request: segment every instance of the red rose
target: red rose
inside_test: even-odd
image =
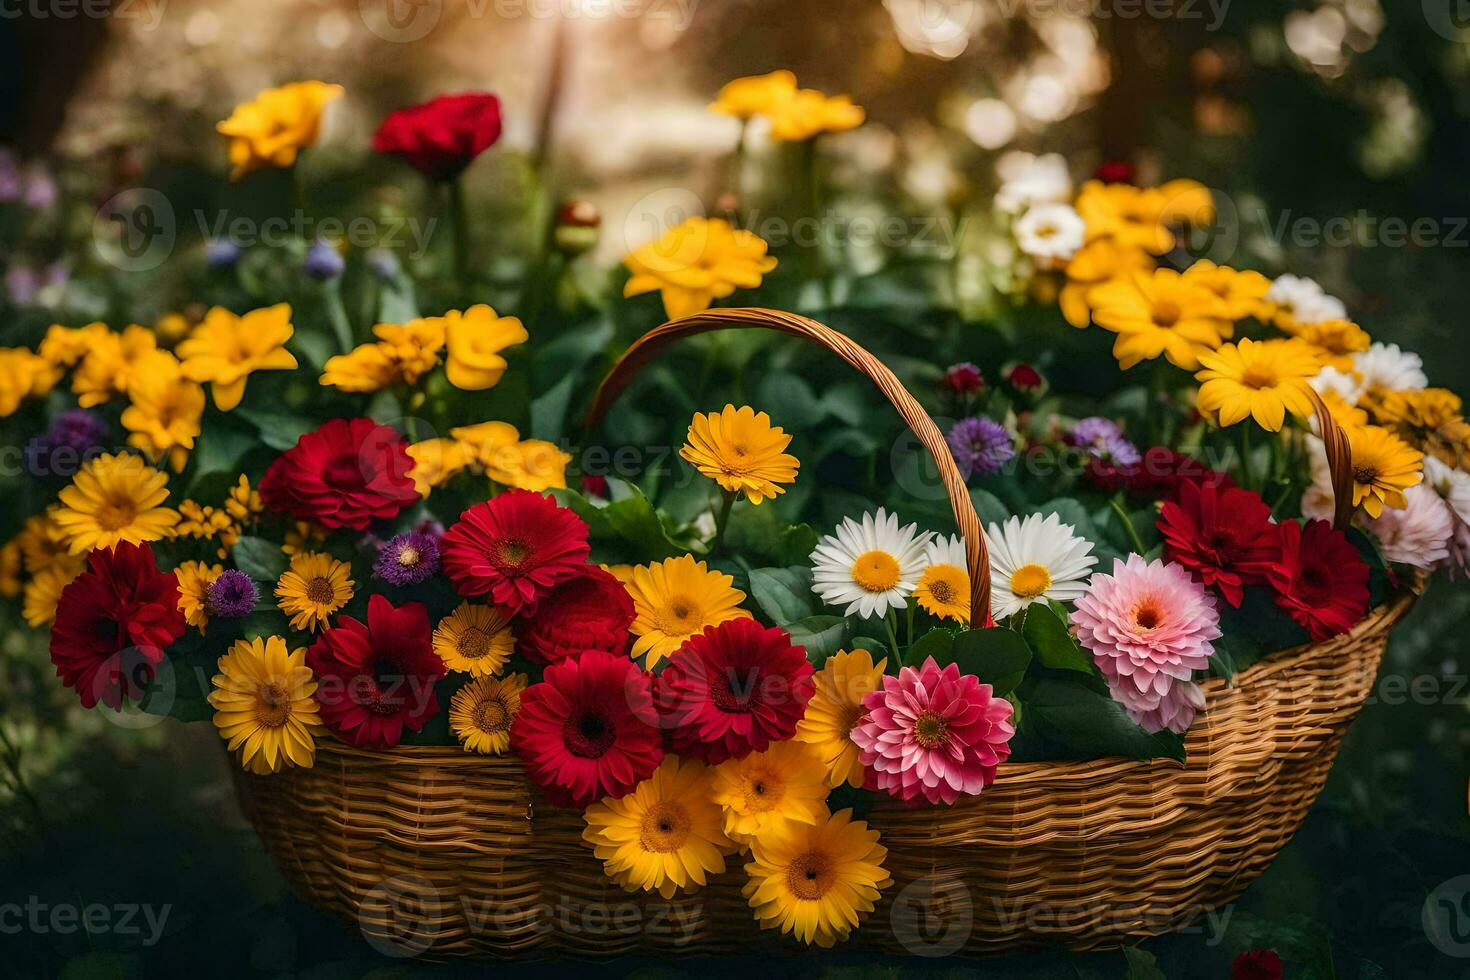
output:
[[[1115,160],[1104,162],[1098,166],[1095,172],[1096,179],[1106,184],[1133,184],[1136,179],[1136,169],[1130,162]]]
[[[1245,585],[1264,582],[1267,568],[1277,559],[1280,546],[1280,531],[1271,521],[1271,510],[1255,492],[1236,488],[1222,490],[1185,480],[1179,486],[1179,500],[1164,502],[1157,525],[1164,538],[1164,557],[1189,569],[1208,587],[1214,588],[1232,606],[1238,608],[1243,600]]]
[[[125,699],[140,700],[167,648],[184,635],[186,622],[178,607],[179,596],[176,575],[158,571],[151,547],[123,542],[111,550],[96,550],[89,555],[89,569],[62,590],[51,635],[50,656],[64,685],[76,689],[83,706],[91,708],[99,701],[119,711]]]
[[[630,640],[629,629],[635,617],[634,605],[625,588],[614,576],[596,566],[587,566],[575,577],[557,586],[538,602],[532,615],[519,621],[516,629],[517,649],[528,660],[542,664],[552,663],[587,650],[599,650],[619,656],[626,655]]]
[[[1279,525],[1281,550],[1278,560],[1267,568],[1268,581],[1277,593],[1277,604],[1309,632],[1314,641],[1322,641],[1348,631],[1366,615],[1369,595],[1368,585],[1369,569],[1347,537],[1327,522],[1310,521],[1304,528],[1293,520]]]
[[[440,710],[434,683],[446,674],[446,666],[433,650],[427,610],[422,603],[410,602],[396,608],[381,594],[370,597],[366,624],[344,615],[309,648],[306,661],[318,679],[316,697],[324,724],[342,740],[359,747],[383,749],[398,745],[405,728],[417,732]]]
[[[502,132],[501,104],[496,96],[486,93],[465,93],[438,97],[426,103],[396,111],[387,116],[375,134],[372,143],[374,151],[399,158],[431,179],[445,180],[457,177],[479,155],[496,143]]]
[[[609,486],[606,476],[598,474],[584,474],[581,478],[581,484],[585,496],[606,500],[609,499]]]
[[[590,551],[588,526],[573,512],[548,497],[525,490],[510,490],[466,510],[440,541],[443,568],[461,595],[468,597],[484,596],[513,614],[528,613],[552,588],[581,574]]]
[[[365,418],[331,420],[304,436],[269,467],[260,484],[260,494],[265,505],[301,520],[315,522],[329,528],[366,529],[373,521],[390,519],[419,498],[409,473],[413,465],[399,432]]]
[[[1232,963],[1231,980],[1282,980],[1284,971],[1282,960],[1275,951],[1266,949],[1252,949],[1239,954]]]

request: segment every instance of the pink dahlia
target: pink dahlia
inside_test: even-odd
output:
[[[1144,729],[1152,733],[1168,730],[1181,734],[1188,730],[1197,712],[1205,706],[1205,699],[1202,689],[1193,681],[1174,681],[1167,692],[1162,695],[1139,691],[1129,683],[1117,683],[1109,678],[1108,685],[1113,699],[1123,706],[1130,718]]]
[[[952,663],[941,669],[931,657],[918,669],[903,667],[898,676],[883,676],[883,687],[866,695],[862,703],[868,714],[849,735],[859,749],[859,761],[870,773],[870,785],[902,800],[954,803],[961,794],[977,795],[994,781],[997,766],[1010,755],[1009,741],[1014,733],[1011,703],[994,695],[992,687],[969,675],[961,675],[958,666]]]
[[[1181,699],[1188,700],[1188,693],[1173,690],[1178,683],[1190,681],[1194,672],[1206,669],[1214,648],[1211,641],[1221,636],[1216,601],[1182,566],[1157,560],[1149,563],[1135,553],[1125,561],[1115,560],[1112,575],[1098,573],[1091,578],[1088,593],[1076,601],[1072,619],[1078,630],[1078,639],[1091,653],[1119,703],[1144,727],[1160,723],[1161,717],[1176,721],[1182,717]],[[1165,697],[1177,699],[1159,716],[1154,715]]]

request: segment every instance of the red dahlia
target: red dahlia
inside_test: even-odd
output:
[[[150,545],[122,542],[110,550],[94,550],[89,557],[89,569],[62,590],[51,635],[50,656],[64,685],[75,689],[84,707],[92,708],[99,701],[119,711],[125,699],[140,700],[167,648],[183,636],[186,622],[178,607],[179,595],[176,575],[159,571]]]
[[[440,710],[434,683],[446,674],[445,664],[433,651],[427,609],[416,601],[395,608],[384,595],[371,596],[365,623],[344,615],[308,649],[307,662],[319,681],[316,696],[325,725],[343,740],[355,746],[377,749],[392,748],[401,740],[404,728],[417,732]]]
[[[530,611],[552,588],[583,573],[590,550],[587,525],[569,509],[559,506],[553,499],[530,491],[512,490],[464,511],[459,521],[447,531],[440,543],[443,568],[460,594],[468,597],[488,596],[492,602],[514,614]]]
[[[621,798],[656,770],[663,757],[662,739],[652,702],[649,677],[626,657],[593,650],[547,667],[543,681],[526,688],[521,695],[521,708],[512,725],[511,743],[530,775],[554,805],[583,808],[603,797]]]
[[[456,177],[479,155],[497,142],[502,130],[501,108],[497,97],[487,93],[464,93],[438,97],[426,103],[396,111],[388,115],[373,137],[373,149],[378,153],[396,156],[431,179],[442,180]]]
[[[1369,569],[1347,537],[1327,522],[1318,520],[1307,523],[1304,528],[1293,520],[1280,525],[1280,556],[1267,570],[1268,580],[1277,593],[1277,604],[1308,631],[1316,642],[1348,631],[1366,615],[1369,595],[1368,586]]]
[[[1207,586],[1216,589],[1231,606],[1240,607],[1246,584],[1264,583],[1267,569],[1278,557],[1281,533],[1271,521],[1271,509],[1252,491],[1234,488],[1221,490],[1185,480],[1178,486],[1179,500],[1164,502],[1157,525],[1164,538],[1164,557],[1189,569]]]
[[[1273,949],[1253,949],[1240,953],[1232,963],[1231,980],[1283,980],[1284,968],[1281,958]]]
[[[272,509],[331,528],[349,527],[363,531],[375,520],[391,519],[419,497],[408,474],[413,465],[399,432],[365,418],[331,420],[301,438],[269,467],[259,486],[263,502]]]
[[[707,629],[678,650],[655,682],[656,704],[666,727],[671,729],[671,746],[680,756],[701,758],[711,765],[766,749],[770,743],[791,738],[814,691],[813,670],[802,648],[793,646],[785,630],[764,627],[752,619],[735,619]]]
[[[1163,446],[1154,446],[1144,451],[1141,460],[1129,468],[1126,481],[1128,492],[1138,497],[1177,499],[1180,485],[1191,482],[1217,489],[1233,488],[1236,484],[1228,475],[1205,466],[1202,462]]]
[[[555,587],[538,602],[532,615],[519,621],[516,628],[517,650],[529,661],[548,664],[588,650],[599,650],[616,655],[626,655],[630,640],[629,629],[635,617],[633,602],[624,587],[614,576],[595,566],[585,566],[577,575]]]

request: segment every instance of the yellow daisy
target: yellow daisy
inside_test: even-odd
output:
[[[927,545],[925,558],[926,567],[913,592],[920,607],[936,617],[968,623],[970,619],[970,579],[966,566],[967,558],[963,542],[957,535],[949,538],[938,536]]]
[[[1161,209],[1162,220],[1169,224],[1201,226],[1213,222],[1216,216],[1216,209],[1213,195],[1209,188],[1197,181],[1185,178],[1176,178],[1158,186],[1156,193],[1163,203]]]
[[[495,466],[499,452],[508,447],[512,447],[521,441],[519,433],[515,426],[499,421],[487,421],[478,424],[451,428],[450,437],[462,445],[470,461],[485,467]]]
[[[201,385],[183,378],[179,362],[166,351],[157,351],[131,379],[127,393],[131,403],[121,416],[122,425],[129,430],[128,444],[141,450],[156,464],[166,459],[175,472],[182,471],[201,429],[201,422],[205,406],[205,395]]]
[[[0,546],[0,596],[11,600],[22,595],[22,553],[18,539],[13,539]]]
[[[1121,368],[1127,370],[1143,360],[1164,356],[1176,366],[1188,370],[1197,370],[1200,353],[1216,347],[1234,330],[1224,303],[1211,291],[1185,280],[1180,273],[1165,268],[1106,283],[1092,292],[1093,318],[1098,325],[1117,334],[1113,350]]]
[[[1066,281],[1058,296],[1058,302],[1064,317],[1070,325],[1080,329],[1088,327],[1093,321],[1093,296],[1099,287],[1114,280],[1127,279],[1136,273],[1151,270],[1155,262],[1142,248],[1121,244],[1110,238],[1099,238],[1084,245],[1068,263],[1065,271]]]
[[[0,418],[7,417],[15,412],[28,397],[45,395],[54,383],[56,375],[48,362],[24,348],[0,348]]]
[[[232,181],[260,168],[292,166],[301,150],[314,144],[318,138],[324,106],[344,93],[342,86],[313,80],[293,83],[261,91],[254,99],[236,106],[230,116],[217,124],[216,130],[227,138]]]
[[[708,569],[706,563],[685,555],[634,568],[632,578],[626,585],[635,607],[635,619],[630,629],[636,638],[631,651],[632,658],[646,657],[645,666],[650,669],[680,648],[688,639],[710,627],[735,618],[750,618],[752,614],[738,607],[747,596],[733,587],[733,576]]]
[[[80,564],[72,566],[58,564],[47,567],[36,574],[24,585],[22,614],[28,625],[37,629],[50,626],[54,620],[57,606],[63,589],[78,577],[84,568]]]
[[[230,491],[224,503],[226,513],[236,522],[242,525],[253,524],[264,511],[264,505],[258,490],[252,488],[248,477],[242,474]]]
[[[708,108],[714,112],[744,120],[752,118],[757,115],[769,114],[781,103],[795,96],[797,89],[796,75],[787,70],[777,70],[765,75],[737,78],[724,85]]]
[[[315,739],[326,732],[314,696],[318,686],[312,671],[305,665],[305,647],[288,652],[284,638],[275,636],[236,641],[229,652],[218,660],[219,673],[212,678],[213,688],[207,699],[216,710],[212,720],[231,752],[239,750],[242,768],[257,775],[278,772],[289,765],[311,768],[314,762]]]
[[[1344,372],[1353,370],[1353,353],[1368,350],[1371,345],[1371,338],[1361,327],[1345,319],[1330,319],[1308,324],[1297,324],[1291,332],[1294,336],[1310,346],[1318,355],[1323,364]]]
[[[596,857],[603,862],[606,875],[630,892],[655,891],[666,900],[704,885],[710,875],[725,871],[725,856],[735,849],[721,829],[721,809],[710,799],[710,772],[699,760],[683,760],[667,755],[653,775],[639,783],[632,792],[618,799],[608,798],[590,805],[585,812],[583,839],[593,846]]]
[[[1280,431],[1287,413],[1305,419],[1313,412],[1308,382],[1322,367],[1311,348],[1296,340],[1255,341],[1243,339],[1237,344],[1228,344],[1199,356],[1202,369],[1195,376],[1202,384],[1197,394],[1197,405],[1202,411],[1215,414],[1221,426],[1230,426],[1251,416],[1262,428],[1272,432]]]
[[[863,699],[881,686],[887,658],[874,663],[871,653],[859,648],[849,652],[838,652],[829,657],[814,677],[815,691],[792,738],[814,746],[827,767],[829,785],[835,787],[845,783],[854,788],[862,788],[866,773],[859,760],[860,751],[849,734],[865,716]]]
[[[865,120],[865,112],[846,95],[828,96],[815,89],[801,89],[787,97],[774,99],[764,112],[770,120],[770,135],[772,139],[785,142],[801,142],[825,133],[839,133],[859,127]]]
[[[1162,255],[1174,248],[1175,238],[1165,223],[1170,217],[1167,208],[1171,200],[1158,189],[1145,189],[1122,183],[1107,184],[1095,180],[1085,183],[1075,202],[1075,208],[1085,222],[1087,239],[1111,238],[1121,245],[1140,248],[1154,255]]]
[[[210,383],[214,404],[222,411],[230,411],[239,405],[244,393],[247,379],[253,372],[265,370],[292,370],[298,366],[295,357],[285,346],[294,334],[289,304],[282,303],[248,312],[241,317],[220,307],[210,309],[203,320],[177,348],[184,376],[196,382]]]
[[[1384,508],[1401,509],[1408,505],[1403,491],[1422,481],[1423,454],[1410,446],[1387,429],[1375,426],[1362,426],[1346,430],[1350,443],[1353,478],[1353,506],[1361,506],[1371,519],[1380,517]]]
[[[492,481],[503,486],[540,493],[549,489],[566,487],[566,467],[573,457],[553,443],[542,440],[527,440],[486,453],[482,458],[487,474]]]
[[[54,520],[58,505],[53,505],[45,511],[28,518],[22,532],[14,539],[23,556],[25,570],[33,575],[44,569],[58,564],[79,570],[85,562],[69,550],[67,533]]]
[[[373,331],[393,362],[398,376],[403,382],[410,385],[417,384],[421,377],[437,366],[446,343],[446,320],[441,317],[420,317],[403,324],[384,323],[374,326]]]
[[[785,492],[782,484],[794,483],[800,463],[797,458],[785,452],[792,438],[779,427],[773,427],[766,412],[757,413],[749,406],[736,407],[728,405],[719,413],[695,413],[679,455],[695,466],[702,475],[714,480],[727,492],[745,494],[750,503],[756,505]]]
[[[60,491],[59,504],[52,519],[65,534],[70,552],[76,556],[100,548],[110,548],[122,541],[136,544],[166,538],[179,519],[178,511],[161,506],[169,494],[166,474],[150,467],[138,456],[127,454],[102,454],[84,464],[71,485]]]
[[[631,275],[624,288],[624,297],[660,291],[667,316],[672,319],[694,314],[709,308],[714,300],[729,297],[738,288],[757,288],[763,277],[777,266],[777,259],[767,255],[767,243],[749,231],[735,229],[725,219],[694,217],[670,228],[657,240],[634,250],[623,260]]]
[[[211,565],[198,561],[183,561],[175,570],[179,591],[178,608],[184,613],[187,624],[200,630],[201,635],[205,634],[210,616],[207,602],[209,588],[224,571],[223,565],[217,564]]]
[[[448,717],[451,729],[468,752],[490,755],[502,755],[509,749],[511,725],[520,709],[520,696],[527,683],[526,674],[514,673],[502,678],[483,676],[473,680],[452,695]]]
[[[288,525],[283,536],[282,553],[288,556],[294,556],[310,550],[325,541],[330,534],[330,529],[308,521],[294,521]]]
[[[38,355],[59,371],[67,370],[77,365],[102,336],[111,332],[103,322],[94,322],[81,327],[69,327],[56,323],[49,327],[37,349]]]
[[[789,824],[813,824],[827,815],[826,800],[829,790],[826,768],[816,748],[798,741],[772,743],[767,750],[724,762],[714,769],[711,799],[723,808],[723,825],[726,835],[737,842],[748,844],[757,838],[786,833]]]
[[[1183,278],[1192,285],[1198,285],[1214,293],[1223,302],[1227,317],[1236,321],[1260,315],[1265,295],[1271,285],[1270,280],[1260,273],[1252,270],[1237,270],[1227,266],[1218,265],[1207,259],[1197,261],[1184,271]]]
[[[1450,437],[1456,428],[1463,425],[1462,401],[1457,394],[1445,388],[1427,388],[1415,390],[1393,390],[1372,386],[1359,401],[1374,423],[1391,429],[1407,442],[1425,449]]]
[[[762,928],[778,928],[805,943],[830,948],[859,924],[861,916],[872,911],[882,889],[893,883],[883,866],[888,850],[878,843],[879,834],[862,821],[852,820],[852,810],[846,809],[812,825],[792,824],[787,833],[756,839],[751,848],[751,861],[744,866],[750,878],[742,890]]]
[[[452,477],[466,468],[473,458],[464,444],[454,439],[431,438],[409,445],[406,451],[414,463],[409,475],[414,481],[416,490],[421,497],[427,498],[433,489],[444,486]]]
[[[440,620],[433,634],[433,648],[450,670],[467,673],[477,677],[493,676],[503,668],[514,650],[515,642],[508,617],[493,606],[464,602],[449,615]]]
[[[530,336],[518,318],[499,316],[491,306],[480,304],[471,307],[463,312],[451,311],[444,315],[447,340],[446,376],[450,383],[463,390],[476,391],[490,388],[497,385],[507,368],[507,362],[501,352],[506,348],[526,343]]]
[[[333,387],[345,392],[364,393],[376,392],[401,380],[398,364],[391,346],[381,343],[367,343],[359,346],[346,353],[329,358],[319,379],[319,385]]]
[[[141,364],[158,351],[155,335],[148,328],[130,324],[120,335],[109,331],[93,332],[88,335],[88,348],[72,379],[72,388],[81,407],[93,407],[109,400],[116,394],[127,392],[129,383]]]
[[[299,551],[292,555],[288,568],[281,576],[275,590],[279,607],[290,619],[292,630],[314,630],[323,626],[329,618],[352,599],[354,584],[350,565],[321,552]]]

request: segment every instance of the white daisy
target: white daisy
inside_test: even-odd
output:
[[[1275,279],[1265,296],[1266,301],[1275,304],[1300,324],[1312,324],[1331,319],[1346,318],[1346,308],[1342,301],[1326,293],[1314,279],[1286,274]]]
[[[1403,350],[1396,344],[1386,344],[1374,342],[1367,351],[1355,353],[1353,357],[1355,371],[1360,377],[1365,388],[1378,387],[1395,391],[1419,390],[1428,386],[1428,379],[1423,370],[1423,362],[1419,355]]]
[[[1307,382],[1321,395],[1335,393],[1348,405],[1355,406],[1367,387],[1356,373],[1351,371],[1343,371],[1331,366],[1326,366]]]
[[[829,605],[845,605],[843,615],[881,616],[889,609],[903,609],[925,567],[925,550],[931,536],[930,532],[919,533],[913,523],[900,528],[898,518],[880,507],[875,514],[864,515],[861,524],[846,517],[834,533],[823,537],[811,557],[813,564],[813,590]]]
[[[1365,526],[1377,540],[1384,557],[1390,561],[1428,570],[1449,557],[1455,530],[1455,515],[1446,501],[1431,488],[1421,483],[1405,490],[1406,507],[1398,509],[1385,509],[1379,518],[1365,520]]]
[[[1061,154],[1053,153],[1037,156],[1024,152],[1014,151],[1003,155],[997,163],[996,170],[1002,184],[995,198],[995,204],[1000,210],[1010,213],[1019,213],[1036,204],[1052,202],[1060,203],[1069,201],[1073,196],[1073,185],[1066,160]]]
[[[1426,454],[1423,461],[1424,469],[1424,483],[1434,489],[1449,505],[1461,522],[1470,524],[1470,473],[1451,467],[1438,458],[1430,454]]]
[[[1085,222],[1074,208],[1067,204],[1043,203],[1032,206],[1015,224],[1014,233],[1020,250],[1036,262],[1038,268],[1046,270],[1058,267],[1072,258],[1084,243],[1086,229]]]
[[[1034,514],[1022,519],[1010,517],[1002,525],[991,524],[987,531],[992,580],[992,613],[996,619],[1003,619],[1023,609],[1035,600],[1045,598],[1065,602],[1072,601],[1084,595],[1086,581],[1098,558],[1091,553],[1093,544],[1075,534],[1074,526],[1062,523],[1058,514]]]

